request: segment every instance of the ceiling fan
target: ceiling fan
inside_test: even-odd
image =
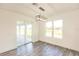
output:
[[[37,22],[38,21],[46,21],[47,18],[43,15],[39,14],[35,16]],[[40,4],[34,3],[31,4],[33,5],[39,9],[40,11],[44,12],[46,10],[42,7],[38,5]]]
[[[45,16],[38,14],[40,15],[36,15],[35,17],[37,22],[38,21],[46,21],[47,18]]]

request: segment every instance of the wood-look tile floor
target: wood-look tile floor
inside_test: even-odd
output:
[[[79,56],[79,52],[78,52],[64,48],[54,45],[49,44],[44,42],[39,42],[41,41],[35,43],[31,43],[18,47],[18,48],[4,53],[0,54],[0,56]]]

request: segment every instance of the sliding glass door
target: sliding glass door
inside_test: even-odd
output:
[[[28,43],[32,41],[32,24],[26,24],[26,23],[22,21],[18,21],[17,24],[17,46],[20,46],[24,44]]]

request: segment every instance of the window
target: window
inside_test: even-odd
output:
[[[54,38],[57,38],[62,39],[62,38],[63,32],[62,34],[63,28],[63,20],[55,20],[54,23]]]
[[[47,23],[46,21],[46,30],[45,35],[48,37],[52,37],[52,24],[53,26],[52,21],[48,21]]]

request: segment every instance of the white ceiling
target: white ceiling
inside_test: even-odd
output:
[[[36,5],[32,5],[32,3],[26,3],[22,4],[18,3],[19,4],[0,4],[0,9],[1,9],[13,12],[19,13],[24,15],[30,17],[34,18],[37,14],[41,14],[46,17],[48,18],[53,16],[53,15],[58,13],[69,12],[70,11],[79,9],[79,4],[75,3],[76,4],[72,3],[68,4],[69,3],[40,3],[35,6]],[[41,7],[45,9],[45,11],[44,12],[37,8],[40,7]]]

